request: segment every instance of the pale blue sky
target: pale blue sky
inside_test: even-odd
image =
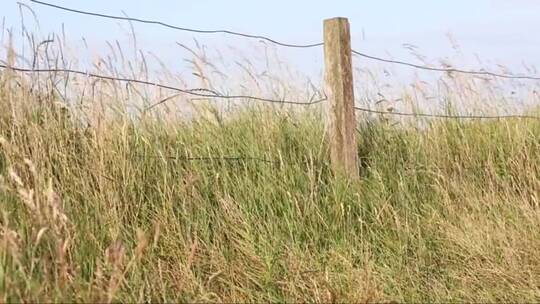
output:
[[[464,54],[461,63],[473,68],[479,66],[471,59],[477,53],[487,66],[499,64],[510,66],[514,72],[525,72],[520,63],[540,65],[540,1],[534,0],[376,0],[335,0],[331,1],[313,0],[284,0],[262,1],[234,0],[185,0],[181,1],[163,0],[144,1],[140,0],[77,0],[49,0],[53,3],[80,9],[119,15],[124,11],[130,17],[159,20],[180,26],[204,29],[225,29],[269,36],[277,40],[293,43],[312,43],[321,41],[322,20],[329,17],[340,16],[348,17],[351,23],[354,48],[371,54],[415,61],[402,46],[406,43],[417,45],[421,53],[434,62],[439,58],[456,56],[447,36],[448,32],[455,38]],[[65,24],[67,36],[75,40],[84,37],[97,45],[106,40],[123,40],[128,34],[126,23],[72,14],[37,5],[21,0],[31,6],[38,15],[42,34],[60,31],[62,23]],[[140,44],[157,52],[162,51],[165,58],[173,57],[176,50],[167,49],[177,41],[191,42],[191,36],[209,45],[224,43],[235,45],[240,40],[223,36],[196,35],[164,29],[157,26],[135,24]],[[5,26],[16,28],[20,23],[20,14],[16,0],[0,0],[0,16],[5,18]],[[294,53],[291,57],[306,62],[306,53]],[[31,22],[31,15],[26,11],[27,27]],[[312,54],[319,56],[320,51],[311,50]]]

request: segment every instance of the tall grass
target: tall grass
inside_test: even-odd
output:
[[[540,300],[540,120],[455,121],[445,120],[397,121],[389,118],[371,119],[362,116],[358,126],[361,180],[355,183],[332,176],[330,168],[321,109],[292,110],[285,108],[248,105],[223,114],[223,108],[206,107],[202,115],[195,113],[187,119],[176,119],[174,109],[140,113],[129,108],[131,99],[145,101],[153,97],[144,93],[129,95],[119,83],[92,83],[93,93],[75,80],[56,75],[26,76],[3,70],[0,74],[0,294],[2,301],[79,302],[205,301],[228,302],[379,302],[383,301],[438,302],[532,302]],[[445,81],[477,89],[442,93],[441,99],[473,98],[471,91],[478,92],[478,80],[451,77]],[[56,76],[75,87],[61,94]],[[403,91],[404,99],[415,106],[414,94]],[[483,98],[493,93],[488,83]],[[289,94],[305,95],[289,88]],[[269,89],[276,87],[267,79]]]

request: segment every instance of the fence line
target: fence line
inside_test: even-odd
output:
[[[323,102],[328,99],[326,97],[307,102],[303,102],[297,101],[272,99],[247,95],[224,95],[214,91],[202,88],[188,89],[184,89],[168,85],[164,85],[159,83],[135,79],[116,77],[101,75],[93,73],[70,69],[30,69],[14,67],[2,64],[0,64],[0,68],[26,73],[68,73],[77,74],[89,77],[107,80],[142,84],[179,92],[189,95],[200,97],[218,99],[247,99],[271,103],[302,105],[308,106]],[[170,99],[166,99],[151,105],[144,110],[148,110]],[[200,93],[202,91],[212,92],[212,94]]]
[[[312,96],[310,102],[303,102],[291,100],[281,100],[245,95],[224,95],[212,90],[198,88],[192,89],[186,89],[143,80],[115,77],[68,69],[31,69],[21,68],[0,64],[0,68],[27,73],[73,73],[95,78],[117,81],[143,84],[166,89],[194,96],[207,98],[246,99],[280,104],[311,105],[329,100],[327,125],[330,150],[330,161],[333,171],[338,175],[342,175],[351,180],[357,180],[359,176],[358,147],[354,131],[356,127],[356,112],[359,111],[384,115],[391,115],[415,117],[425,117],[451,119],[507,119],[512,118],[540,120],[539,116],[525,115],[454,115],[382,111],[356,106],[354,97],[352,56],[356,55],[371,60],[410,67],[423,70],[448,73],[459,73],[473,75],[482,75],[509,79],[532,80],[540,80],[540,76],[517,75],[498,73],[481,70],[470,70],[455,68],[441,68],[411,63],[404,61],[387,59],[366,54],[352,49],[349,21],[345,18],[335,18],[324,20],[324,42],[311,44],[292,44],[280,42],[264,36],[247,34],[228,30],[203,30],[176,26],[159,21],[117,16],[78,10],[37,0],[29,0],[33,3],[69,12],[111,19],[158,25],[172,29],[196,33],[211,34],[221,33],[231,35],[264,40],[281,46],[295,48],[311,48],[324,46],[325,85],[329,95],[314,101]],[[261,158],[237,157],[179,157],[162,157],[182,161],[233,161],[237,162],[249,160],[270,163],[275,163]],[[145,111],[170,100],[171,96],[147,107]]]
[[[281,42],[265,36],[259,35],[255,35],[227,30],[205,30],[181,27],[162,22],[160,21],[110,15],[80,10],[36,0],[30,0],[30,2],[41,5],[69,12],[86,15],[110,19],[120,20],[159,25],[167,28],[189,32],[207,34],[216,34],[220,33],[249,38],[265,40],[274,44],[286,47],[295,48],[310,48],[323,46],[324,42],[308,44],[293,44]],[[440,72],[457,73],[476,75],[484,75],[501,78],[510,79],[533,80],[540,80],[540,76],[516,75],[504,74],[486,71],[478,71],[455,68],[439,68],[416,64],[398,60],[387,59],[370,55],[353,49],[352,53],[367,59],[394,64],[402,65],[424,70]]]

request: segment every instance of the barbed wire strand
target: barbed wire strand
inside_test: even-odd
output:
[[[358,111],[371,113],[378,114],[384,114],[400,116],[425,117],[437,118],[452,119],[509,119],[513,118],[522,119],[531,119],[540,120],[540,117],[536,116],[526,115],[502,115],[498,116],[480,115],[452,115],[438,114],[416,113],[408,113],[389,111],[384,111],[376,110],[360,107],[355,106],[354,109]]]
[[[391,60],[369,55],[358,51],[352,50],[352,53],[365,58],[378,61],[395,64],[403,65],[419,69],[434,71],[443,72],[467,74],[480,75],[484,75],[502,78],[515,79],[540,80],[540,77],[529,76],[523,75],[514,75],[502,74],[486,71],[477,71],[467,70],[452,68],[441,68],[431,67],[415,64],[397,60]]]
[[[288,100],[281,100],[245,95],[223,95],[211,90],[198,88],[194,89],[184,89],[168,85],[160,84],[160,83],[128,78],[114,77],[76,70],[70,69],[30,69],[14,67],[2,64],[0,64],[0,68],[26,73],[69,73],[83,75],[89,77],[107,80],[142,84],[179,92],[190,95],[200,97],[218,99],[220,98],[225,99],[246,99],[264,102],[284,104],[303,105],[313,105],[327,100],[326,97],[308,102],[304,102]],[[145,109],[145,111],[149,110],[169,100],[168,98],[156,103],[152,104]],[[212,92],[212,94],[200,93],[200,91],[207,91]]]
[[[159,21],[127,17],[117,16],[99,13],[84,11],[36,0],[30,0],[30,2],[66,11],[80,14],[105,18],[119,20],[132,21],[142,23],[158,25],[177,30],[196,33],[209,34],[215,34],[219,33],[243,37],[263,40],[286,47],[297,48],[311,48],[321,46],[325,43],[301,44],[291,44],[277,41],[273,39],[264,36],[248,34],[227,30],[204,30],[182,27],[177,26]]]
[[[276,165],[281,163],[278,161],[272,161],[267,159],[255,157],[235,156],[213,157],[190,157],[168,156],[144,155],[138,155],[136,156],[142,158],[165,159],[177,161],[191,162],[195,162],[202,161],[200,162],[211,161],[221,161],[234,162],[251,161],[260,162],[268,164],[272,164]]]

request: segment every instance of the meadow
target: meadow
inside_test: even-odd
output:
[[[324,104],[311,107],[295,107],[240,100],[222,107],[208,100],[193,100],[134,85],[59,73],[26,74],[2,68],[0,78],[0,300],[4,302],[448,302],[534,302],[540,300],[540,119],[446,119],[358,114],[359,181],[349,180],[331,174],[326,134]],[[466,109],[479,114],[514,110],[502,96],[498,80],[445,73],[436,81],[447,89],[423,83],[393,90],[401,100],[392,105],[400,110],[427,112],[425,95],[445,102],[430,108],[455,115]],[[313,95],[311,88],[290,85],[291,74],[260,75],[246,65],[239,80],[247,91],[282,99],[283,92],[296,97]],[[231,79],[222,79],[221,85],[212,85],[210,70],[216,67],[195,49],[192,64],[204,88],[224,87]],[[375,71],[356,71],[358,98],[365,101],[376,95]],[[524,114],[540,115],[533,84],[521,96]],[[59,53],[41,53],[37,59],[42,65],[63,64]],[[118,62],[103,60],[93,67],[104,75],[117,70]],[[125,73],[145,78],[142,58]],[[11,48],[5,60],[11,67],[22,63]],[[148,100],[160,101],[177,98],[146,111]],[[189,104],[191,110],[188,116],[178,113]]]

